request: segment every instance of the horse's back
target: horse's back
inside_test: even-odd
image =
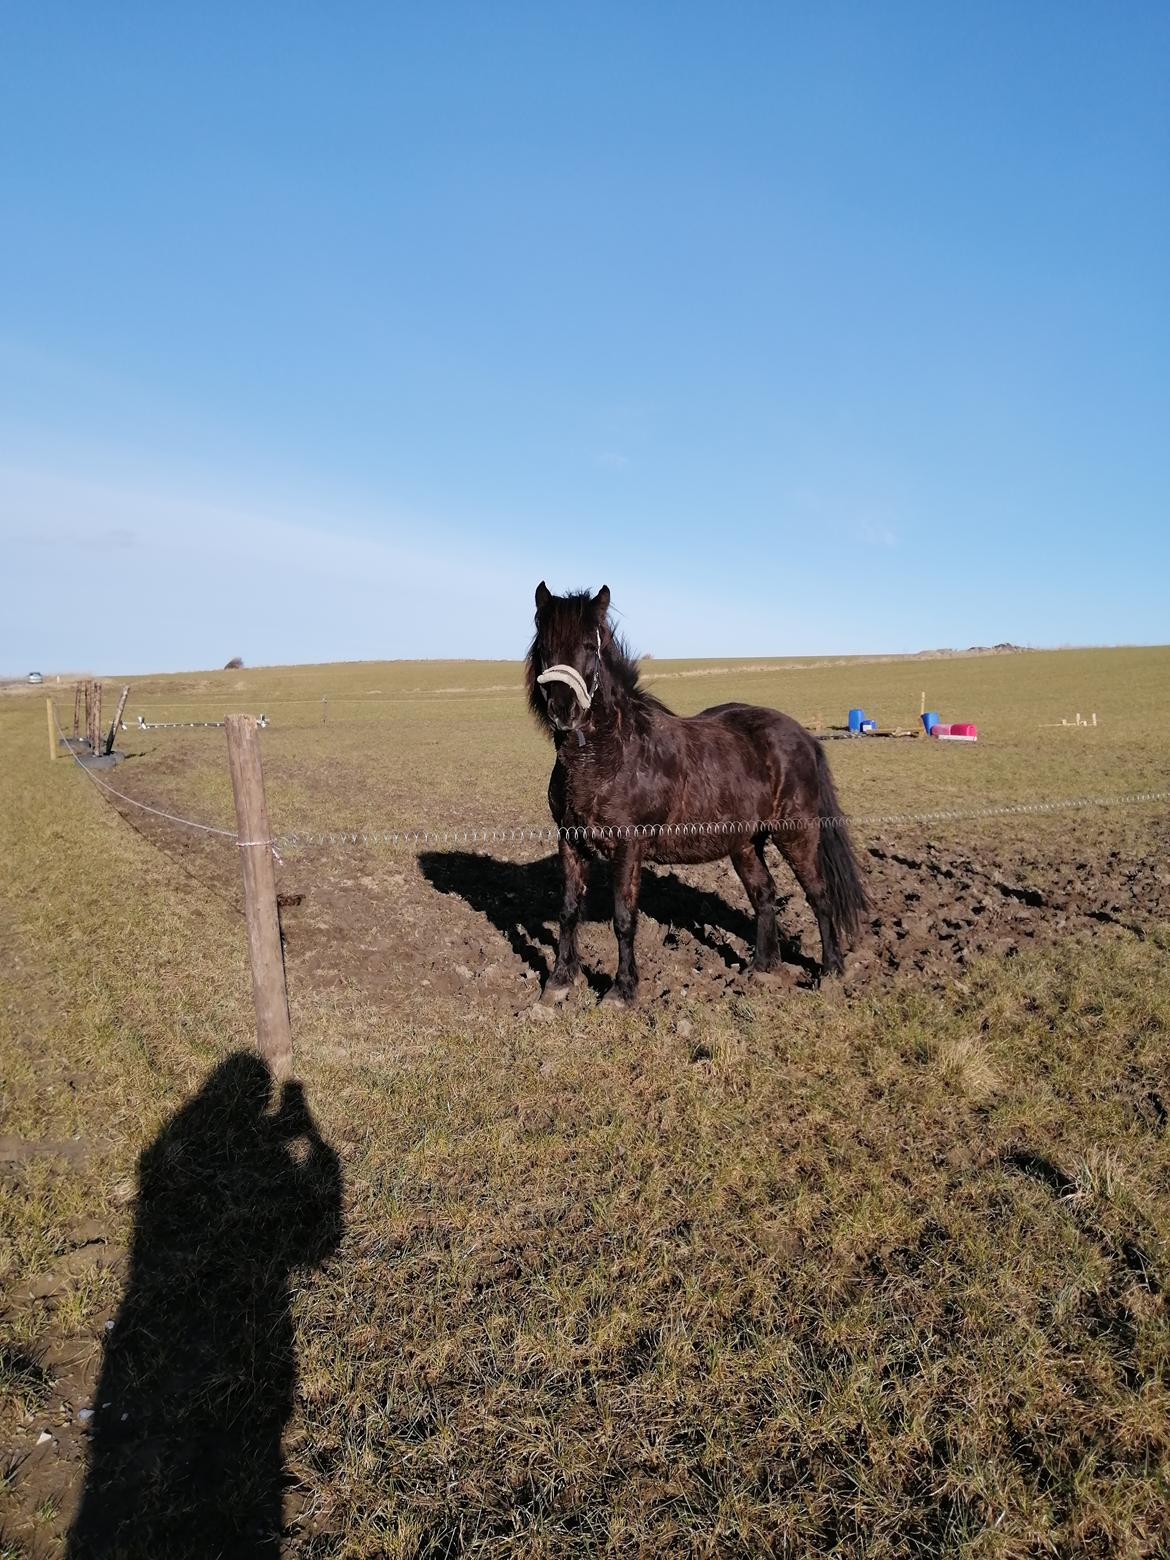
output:
[[[758,741],[763,736],[773,741],[785,741],[797,747],[802,747],[815,741],[806,728],[791,716],[772,708],[739,702],[729,702],[705,709],[689,719],[696,721],[715,721],[746,734]]]
[[[778,809],[783,801],[792,803],[816,794],[819,744],[807,728],[786,713],[767,707],[738,702],[713,706],[692,717],[697,729],[719,730],[734,733],[741,747],[750,749],[755,758],[748,766],[759,774],[758,764],[768,774],[772,788],[774,807]]]

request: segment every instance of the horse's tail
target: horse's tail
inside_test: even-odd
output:
[[[845,819],[841,811],[823,745],[817,741],[815,745],[818,780],[818,810],[820,821],[818,848],[818,864],[827,892],[830,914],[835,932],[849,943],[855,939],[869,910],[869,902]]]

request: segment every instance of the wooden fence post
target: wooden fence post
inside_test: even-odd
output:
[[[271,843],[256,718],[250,715],[236,714],[224,718],[243,872],[245,912],[256,1014],[258,1048],[277,1080],[287,1079],[292,1073],[293,1053]]]
[[[86,679],[83,685],[84,699],[85,739],[87,743],[92,735],[92,694],[93,686],[92,679]]]
[[[75,685],[74,707],[72,736],[75,740],[80,734],[80,722],[82,691],[82,684],[80,680]]]
[[[130,685],[125,685],[122,690],[115,714],[106,739],[103,751],[108,755],[113,751],[116,735],[119,730],[130,689]]]
[[[50,696],[46,701],[46,708],[48,728],[49,752],[50,760],[55,760],[58,755],[58,745],[53,700]]]
[[[91,726],[89,734],[91,753],[96,756],[100,753],[102,740],[101,725],[102,683],[94,681],[91,709]]]

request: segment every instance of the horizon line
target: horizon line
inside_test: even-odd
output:
[[[655,656],[652,652],[633,658],[640,662],[672,663],[677,662],[725,663],[731,668],[749,663],[768,662],[787,667],[802,663],[811,665],[858,661],[866,662],[923,661],[1085,651],[1109,651],[1135,649],[1170,649],[1170,642],[1152,641],[1041,645],[1019,645],[1004,640],[998,645],[974,645],[963,648],[941,647],[916,651],[867,652],[863,651],[808,654]],[[18,673],[0,673],[0,688],[48,686],[48,680],[103,676],[114,680],[127,677],[145,678],[190,675],[213,675],[231,671],[259,672],[331,666],[426,665],[524,665],[524,657],[479,656],[475,657],[416,657],[388,656],[319,661],[258,662],[232,668],[225,666],[203,667],[195,666],[134,672],[102,673],[77,668],[44,672],[36,669]],[[33,685],[27,679],[36,672],[46,681]]]

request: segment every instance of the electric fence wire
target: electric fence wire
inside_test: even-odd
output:
[[[797,818],[591,825],[496,826],[435,829],[302,830],[276,833],[271,841],[241,841],[234,831],[178,815],[143,802],[100,779],[85,764],[63,735],[54,707],[54,723],[63,745],[89,780],[110,797],[166,821],[210,835],[227,839],[242,848],[269,843],[274,851],[327,847],[402,848],[410,850],[443,846],[485,846],[491,844],[584,844],[678,838],[773,835],[809,828],[883,827],[959,822],[1170,802],[1170,791],[1140,791],[1101,796],[1056,798],[1022,803],[905,813],[843,814]]]

